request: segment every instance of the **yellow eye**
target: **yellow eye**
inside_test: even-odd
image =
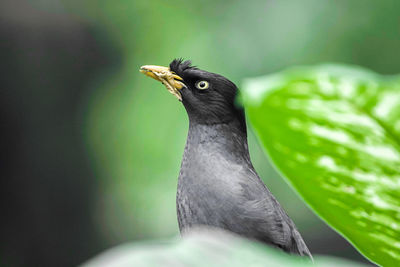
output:
[[[196,88],[197,88],[201,90],[207,89],[209,87],[209,83],[206,81],[200,81],[196,83]]]

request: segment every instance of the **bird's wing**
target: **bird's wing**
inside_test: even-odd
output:
[[[284,249],[292,253],[296,253],[301,255],[304,256],[306,255],[312,258],[311,254],[304,241],[302,237],[298,231],[294,223],[289,217],[282,207],[277,201],[271,193],[270,193],[274,203],[275,203],[274,207],[276,208],[277,212],[282,219],[284,225],[285,222],[288,227],[283,227],[285,230],[289,232],[290,237],[290,241],[286,240],[286,247],[284,247]]]
[[[246,229],[250,232],[248,234],[258,240],[275,245],[288,252],[312,257],[305,243],[293,222],[272,194],[261,180],[252,167],[245,171],[246,181],[240,183],[242,190],[241,208],[242,218],[244,225],[249,225],[252,229]]]

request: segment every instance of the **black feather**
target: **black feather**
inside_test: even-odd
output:
[[[179,75],[180,75],[185,71],[189,69],[191,69],[193,70],[198,68],[194,66],[192,66],[192,62],[189,60],[184,61],[184,59],[182,58],[176,58],[178,59],[174,59],[170,64],[170,70],[174,72]]]
[[[258,240],[276,247],[290,253],[311,256],[307,247],[292,221],[259,177],[251,162],[248,149],[245,119],[243,109],[235,105],[235,100],[238,90],[234,84],[223,76],[205,71],[192,66],[190,61],[175,58],[170,65],[170,69],[182,77],[186,87],[180,90],[183,103],[189,116],[189,131],[184,153],[178,182],[177,203],[177,211],[180,230],[184,232],[197,225],[206,225],[222,228],[250,238]],[[200,91],[195,85],[200,81],[205,81],[209,82],[209,88]]]

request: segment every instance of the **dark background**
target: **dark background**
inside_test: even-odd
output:
[[[138,71],[139,65],[150,64],[166,65],[175,57],[186,57],[202,68],[225,75],[238,84],[244,77],[263,75],[294,65],[336,62],[361,65],[383,74],[400,73],[400,1],[355,1],[198,1],[77,1],[43,0],[37,1],[3,0],[0,4],[0,118],[1,128],[0,149],[1,165],[0,196],[1,200],[0,237],[0,266],[75,266],[107,248],[126,241],[171,237],[178,233],[175,211],[176,180],[187,131],[187,119],[183,108],[163,87],[141,76]],[[365,261],[356,250],[312,213],[272,167],[250,132],[249,140],[253,162],[263,179],[296,223],[312,253],[333,255]]]

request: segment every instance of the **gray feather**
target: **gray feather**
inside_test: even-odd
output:
[[[180,230],[184,232],[196,225],[207,225],[222,228],[252,239],[255,239],[279,248],[290,253],[311,256],[307,247],[292,221],[256,173],[250,159],[248,150],[246,134],[241,131],[237,121],[224,124],[190,124],[188,136],[179,176],[177,198],[177,211]]]

